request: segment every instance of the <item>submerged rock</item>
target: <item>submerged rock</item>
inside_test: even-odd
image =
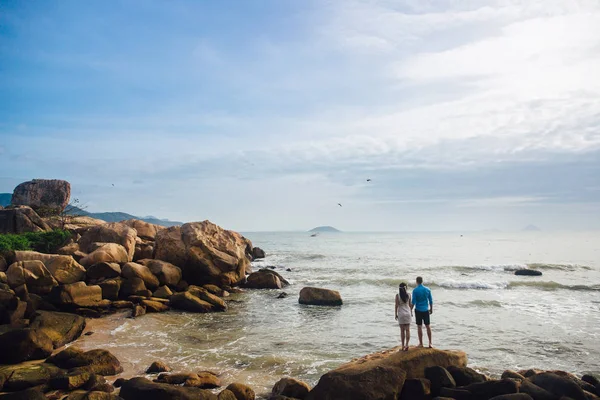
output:
[[[326,289],[310,287],[305,287],[300,291],[299,300],[299,304],[311,305],[338,306],[343,304],[341,296],[339,292],[337,291]]]
[[[289,285],[289,282],[276,272],[269,269],[260,269],[260,270],[249,275],[243,287],[247,288],[258,289],[280,289],[284,286]]]
[[[518,269],[520,270],[516,270],[514,274],[516,275],[523,276],[541,276],[543,272],[539,271],[530,269]]]
[[[164,372],[171,372],[169,371],[173,370],[164,363],[160,361],[156,361],[151,364],[151,365],[146,371],[147,374],[159,373]]]

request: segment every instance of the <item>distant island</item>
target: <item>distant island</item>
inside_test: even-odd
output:
[[[312,229],[308,232],[318,233],[331,232],[341,232],[341,231],[333,227],[329,226],[320,226]]]
[[[67,214],[78,216],[86,216],[108,222],[118,222],[131,219],[138,219],[153,224],[167,227],[179,225],[183,225],[183,222],[175,221],[171,221],[167,219],[160,219],[152,216],[142,217],[135,216],[124,212],[90,212],[74,206],[69,206],[65,212]],[[0,193],[0,206],[5,207],[11,205],[12,193]]]
[[[534,225],[531,224],[522,229],[524,230],[522,231],[540,231],[542,230],[538,227]]]

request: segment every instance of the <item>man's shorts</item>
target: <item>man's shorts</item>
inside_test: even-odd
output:
[[[427,326],[430,325],[430,315],[429,311],[419,311],[415,310],[416,324],[418,325],[422,325],[423,323]]]

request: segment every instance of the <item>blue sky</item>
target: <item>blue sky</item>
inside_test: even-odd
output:
[[[70,180],[74,195],[92,211],[119,211],[185,221],[209,219],[228,228],[240,230],[295,230],[330,224],[344,230],[517,230],[531,223],[546,229],[600,229],[600,4],[596,1],[417,0],[227,1],[4,1],[0,2],[0,192],[11,192],[18,183],[34,178],[57,178]]]

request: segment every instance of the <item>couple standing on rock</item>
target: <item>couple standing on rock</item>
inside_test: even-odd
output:
[[[403,281],[399,286],[399,292],[395,297],[395,318],[398,322],[400,326],[402,347],[402,351],[408,351],[408,345],[410,338],[410,325],[413,314],[413,307],[415,308],[416,322],[418,329],[419,347],[423,347],[423,338],[422,325],[425,324],[429,343],[429,348],[432,348],[432,335],[430,325],[430,316],[433,312],[433,303],[430,289],[423,285],[423,280],[420,276],[416,278],[417,287],[412,291],[412,296],[407,291],[407,285]]]

